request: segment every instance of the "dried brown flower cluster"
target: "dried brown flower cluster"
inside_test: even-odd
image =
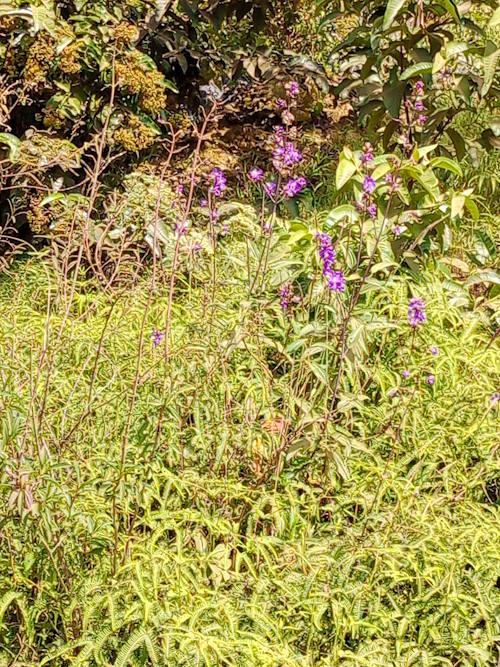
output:
[[[150,113],[157,113],[165,108],[167,100],[166,98],[163,75],[157,70],[148,70],[141,62],[141,54],[137,51],[130,51],[121,58],[116,64],[116,74],[119,87],[125,88],[132,94],[139,95],[139,104],[144,111]]]
[[[80,52],[80,46],[77,42],[73,42],[65,47],[61,54],[58,66],[61,71],[67,74],[75,74],[81,70],[81,64],[79,60]]]
[[[127,22],[120,22],[117,26],[113,32],[113,36],[118,44],[127,45],[137,40],[139,32],[136,26]]]
[[[48,73],[56,55],[55,43],[51,36],[45,32],[41,32],[29,49],[23,76],[28,85],[34,88],[45,82]]]
[[[127,125],[116,130],[113,136],[114,142],[121,145],[126,150],[130,152],[138,152],[151,146],[154,142],[157,135],[154,130],[148,127],[135,115],[130,115]]]

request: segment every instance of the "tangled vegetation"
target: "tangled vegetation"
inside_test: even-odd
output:
[[[230,667],[497,667],[500,663],[500,299],[498,186],[500,9],[495,2],[457,4],[452,0],[283,1],[210,0],[102,1],[0,0],[0,571],[0,667]]]

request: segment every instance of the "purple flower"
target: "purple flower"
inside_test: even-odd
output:
[[[419,298],[412,298],[409,303],[408,316],[409,324],[416,329],[418,325],[424,323],[427,319],[424,311],[425,307],[425,304],[423,300]]]
[[[200,207],[202,208],[206,208],[208,206],[208,202],[207,199],[204,199],[200,200]]]
[[[227,187],[227,179],[224,173],[218,168],[214,168],[210,174],[211,179],[213,180],[213,184],[211,189],[212,193],[215,197],[220,197]]]
[[[188,228],[186,224],[182,224],[176,223],[174,226],[174,231],[181,236],[185,234],[186,234]]]
[[[368,141],[364,147],[364,149],[360,159],[361,159],[362,164],[365,165],[370,162],[374,160],[373,150],[371,145]]]
[[[500,393],[498,392],[494,392],[491,397],[490,400],[493,405],[496,405],[500,400]]]
[[[153,333],[153,345],[155,349],[159,346],[164,337],[164,332],[156,330],[154,330]]]
[[[319,244],[319,255],[323,263],[323,274],[330,290],[342,292],[344,291],[346,282],[342,272],[334,270],[333,266],[335,262],[336,257],[331,238],[327,233],[318,233],[316,237]]]
[[[398,237],[403,233],[404,229],[401,225],[396,225],[393,230],[395,236]]]
[[[287,83],[285,87],[287,91],[292,98],[296,97],[299,93],[299,84],[295,81],[294,81]]]
[[[417,100],[414,106],[415,110],[420,112],[424,110],[424,108],[425,108],[423,103],[421,100]]]
[[[398,393],[398,389],[396,388],[389,391],[389,397],[392,399],[396,397]]]
[[[283,312],[287,311],[293,298],[293,287],[291,283],[285,283],[280,289],[280,297],[281,297],[280,301]]]
[[[424,82],[421,80],[420,80],[416,82],[415,87],[416,92],[419,94],[423,93],[425,86]]]
[[[202,251],[202,246],[199,242],[195,242],[192,246],[191,250],[192,250],[193,255],[195,255]]]
[[[307,186],[307,180],[303,177],[299,177],[295,179],[291,178],[285,185],[283,190],[285,195],[291,198],[295,197],[298,194]]]
[[[437,346],[432,346],[430,349],[430,354],[435,357],[437,357],[439,353],[439,350]]]
[[[324,274],[327,279],[327,283],[330,290],[337,291],[341,292],[344,291],[346,282],[344,277],[342,271],[334,271],[330,270]]]
[[[281,110],[285,109],[287,104],[285,99],[278,99],[277,104],[279,109]]]
[[[257,167],[254,167],[249,173],[248,175],[249,179],[253,181],[254,182],[258,182],[262,181],[264,173],[262,169]]]
[[[376,187],[376,182],[372,176],[371,175],[367,175],[364,180],[363,185],[363,190],[369,194],[373,193],[377,186]]]
[[[404,379],[408,379],[411,375],[411,372],[409,370],[405,369],[402,374],[402,375]]]
[[[280,171],[284,167],[291,167],[301,162],[303,157],[302,155],[293,142],[286,142],[282,145],[280,145],[273,151],[273,164],[276,169]]]
[[[266,194],[271,198],[275,195],[277,188],[277,184],[273,181],[269,181],[265,183],[264,183],[263,187]]]
[[[434,386],[435,382],[436,379],[434,375],[430,374],[427,379],[428,384],[432,386],[433,384]]]
[[[183,194],[185,189],[183,184],[178,184],[176,190],[177,194]]]
[[[332,244],[332,239],[328,234],[324,233],[318,233],[316,237],[319,244],[319,255],[323,263],[324,267],[324,271],[328,271],[332,266],[335,263],[336,257],[335,251]]]
[[[420,125],[425,125],[427,122],[428,118],[427,116],[422,114],[418,117],[417,122]]]
[[[221,233],[223,235],[227,235],[227,234],[229,231],[229,225],[226,224],[222,226]]]
[[[377,215],[377,205],[375,204],[370,204],[367,209],[368,213],[371,218],[375,218]]]

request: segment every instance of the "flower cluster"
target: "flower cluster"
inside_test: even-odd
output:
[[[425,305],[424,301],[422,299],[415,297],[410,300],[409,304],[408,313],[408,317],[409,323],[412,327],[416,329],[419,325],[426,322]]]
[[[372,145],[368,142],[366,142],[360,158],[361,162],[364,167],[366,172],[362,187],[363,193],[361,201],[355,201],[355,207],[358,211],[369,215],[372,219],[376,218],[378,209],[373,197],[374,192],[377,188],[377,183],[369,171],[373,166],[374,157]]]
[[[285,312],[289,309],[293,299],[294,293],[292,284],[288,282],[281,286],[280,291],[280,302],[283,312]]]
[[[425,111],[425,107],[422,99],[425,89],[425,85],[423,81],[418,81],[415,85],[414,91],[415,99],[414,105],[414,109],[417,113],[416,123],[421,126],[425,125],[427,121],[427,116],[423,112]]]
[[[211,187],[211,194],[215,197],[221,197],[223,192],[227,189],[227,179],[223,171],[217,167],[211,171],[210,176],[213,183]]]
[[[157,136],[156,132],[141,121],[138,116],[131,114],[128,119],[128,122],[117,129],[113,135],[113,140],[115,144],[120,144],[126,151],[133,152],[139,152],[149,147],[154,143]]]
[[[334,269],[336,257],[335,251],[333,247],[331,237],[325,233],[318,233],[316,238],[319,246],[319,255],[323,265],[323,275],[330,290],[340,292],[344,291],[345,287],[345,279],[342,271]]]
[[[56,51],[54,39],[46,32],[41,31],[29,49],[25,67],[24,68],[23,77],[30,88],[36,88],[45,83],[52,64],[56,56]]]
[[[158,330],[154,330],[153,333],[153,347],[156,349],[160,344],[164,337],[164,332]]]
[[[277,174],[274,178],[264,181],[264,170],[259,167],[253,167],[248,174],[248,178],[255,183],[262,183],[263,191],[273,202],[277,203],[283,199],[289,199],[295,197],[307,187],[307,180],[302,176],[295,176],[293,170],[303,161],[303,156],[296,144],[297,128],[293,126],[295,119],[292,110],[296,103],[296,99],[300,90],[297,82],[293,81],[285,85],[286,97],[278,100],[277,105],[280,112],[282,124],[275,128],[274,139],[274,147],[272,153],[272,164]],[[278,188],[278,183],[284,182],[282,186]]]
[[[199,205],[201,209],[208,209],[208,217],[212,228],[212,232],[215,233],[215,229],[219,224],[220,213],[217,207],[217,200],[221,198],[227,189],[227,178],[225,173],[218,167],[214,167],[208,176],[208,195],[200,200]],[[226,235],[230,228],[226,225],[218,229],[218,233]]]
[[[145,68],[141,59],[143,55],[138,51],[132,50],[120,57],[115,66],[117,83],[120,88],[125,88],[129,93],[139,95],[139,105],[141,109],[148,113],[159,113],[166,105],[165,81],[162,73],[158,70],[150,70]]]
[[[284,192],[287,197],[292,198],[298,194],[306,187],[307,183],[306,179],[301,176],[297,178],[291,178],[285,185],[283,189]]]

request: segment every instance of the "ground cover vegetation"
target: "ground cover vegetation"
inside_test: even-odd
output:
[[[0,1],[0,665],[21,667],[230,666],[288,667],[379,666],[497,667],[500,660],[500,297],[498,192],[500,9],[496,2],[456,3],[452,0],[284,1],[206,0]]]

